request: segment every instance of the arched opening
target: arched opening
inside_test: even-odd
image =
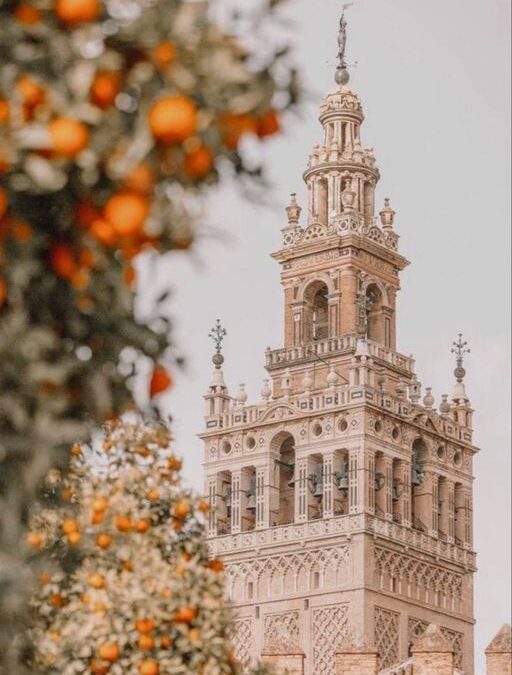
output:
[[[327,178],[320,178],[317,185],[318,192],[317,213],[318,222],[323,225],[326,225],[328,221],[328,185]]]
[[[428,523],[432,512],[432,492],[434,488],[432,485],[432,491],[426,490],[425,481],[424,464],[428,454],[427,448],[422,438],[416,438],[412,445],[411,474],[411,516],[412,526],[416,529],[426,532],[427,528],[426,523]]]
[[[271,521],[273,525],[289,524],[294,522],[295,493],[295,442],[293,436],[287,432],[282,432],[275,437],[271,443],[271,449],[275,450],[280,454],[275,460],[275,474],[273,483],[278,489],[273,491],[274,495],[271,495]]]
[[[218,495],[217,508],[217,531],[218,535],[225,535],[231,533],[232,517],[232,506],[233,502],[232,485],[232,477],[230,471],[224,471],[219,474],[220,495]]]
[[[328,290],[326,284],[320,281],[316,281],[309,285],[304,294],[304,300],[305,304],[304,313],[304,337],[306,343],[312,340],[322,340],[329,336]]]
[[[404,517],[403,510],[403,496],[405,487],[401,477],[401,463],[399,459],[394,458],[392,461],[392,482],[391,491],[392,513],[393,522],[401,523]]]
[[[382,292],[376,284],[370,284],[366,290],[366,298],[367,324],[366,328],[368,339],[385,345],[385,331],[383,311],[383,299]]]
[[[256,472],[255,467],[245,467],[242,472],[240,496],[241,526],[241,531],[249,531],[255,529],[256,515]]]
[[[348,502],[349,486],[349,460],[347,451],[337,451],[334,458],[333,493],[333,511],[334,515],[343,515],[348,514],[349,506]]]
[[[438,479],[437,493],[438,503],[438,535],[440,539],[445,540],[450,536],[450,532],[449,517],[450,507],[449,484],[446,478],[441,475]]]
[[[377,451],[375,455],[375,475],[374,486],[375,496],[374,500],[375,506],[375,515],[381,518],[385,518],[391,511],[390,504],[388,504],[388,497],[390,492],[389,487],[389,483],[391,479],[390,474],[388,477],[388,465],[385,459],[384,453]]]

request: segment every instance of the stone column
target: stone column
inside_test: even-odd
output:
[[[485,651],[486,657],[486,675],[512,675],[512,628],[510,624],[504,624],[493,639]]]
[[[208,536],[217,536],[217,515],[219,508],[221,505],[221,490],[222,488],[221,481],[218,474],[207,478],[207,486],[208,500],[210,507],[208,514]]]
[[[358,307],[357,302],[358,284],[357,271],[353,266],[348,266],[341,269],[340,280],[341,299],[340,326],[342,335],[356,332],[358,327]]]
[[[264,466],[256,469],[256,529],[262,529],[269,526],[270,497],[269,493],[270,487],[266,478],[267,471]]]
[[[232,472],[231,491],[231,533],[239,533],[241,530],[241,490],[242,470],[240,469]]]
[[[358,449],[349,451],[349,514],[355,514],[361,512],[363,504],[364,486],[364,453]]]
[[[413,664],[413,671],[414,675],[453,675],[454,667],[454,657],[453,648],[442,634],[437,626],[430,624],[422,636],[412,645],[411,649]]]
[[[334,486],[334,452],[324,454],[323,459],[323,518],[331,518],[334,514],[333,492]]]

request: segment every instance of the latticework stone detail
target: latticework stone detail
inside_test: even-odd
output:
[[[315,675],[335,675],[335,655],[337,647],[341,641],[347,637],[348,625],[348,603],[334,606],[320,608],[313,610],[313,655],[314,671]]]
[[[299,643],[299,611],[288,612],[272,614],[265,616],[264,623],[265,644],[276,638],[285,638],[294,643]]]
[[[348,558],[349,552],[349,546],[338,546],[329,548],[271,556],[267,556],[243,562],[228,564],[226,571],[227,591],[229,596],[234,602],[246,599],[247,583],[253,583],[254,599],[274,598],[302,591],[306,592],[312,589],[312,580],[314,572],[319,572],[319,579],[328,578],[330,588],[341,587],[347,583],[348,565],[345,564]]]
[[[439,593],[443,596],[447,607],[451,607],[454,601],[460,602],[462,594],[463,576],[429,563],[421,561],[403,554],[376,546],[375,551],[376,572],[380,577],[381,587],[384,579],[398,579],[401,587],[400,593],[409,597],[414,596],[411,588],[421,589],[424,596],[422,600],[433,605],[438,604]]]
[[[374,620],[375,640],[375,644],[381,660],[381,668],[387,668],[399,662],[399,613],[395,612],[379,607],[375,607]]]
[[[421,637],[425,631],[429,624],[425,621],[414,617],[408,617],[408,642],[409,646]]]
[[[463,663],[463,634],[454,630],[443,627],[441,627],[441,632],[443,635],[450,643],[453,647],[454,651],[454,663],[456,668],[462,669]]]
[[[252,654],[252,623],[251,619],[239,619],[232,622],[230,626],[230,640],[236,657],[240,662],[246,672],[251,664]]]

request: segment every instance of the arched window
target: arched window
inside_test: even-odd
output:
[[[329,337],[328,287],[323,282],[315,281],[309,285],[304,294],[305,307],[304,310],[304,338],[306,343],[312,340],[320,340]]]
[[[366,290],[367,329],[368,339],[385,345],[385,330],[383,312],[383,306],[382,293],[376,284],[370,284]]]
[[[424,481],[425,477],[423,468],[428,452],[425,443],[422,438],[416,438],[412,446],[411,471],[412,526],[422,531],[427,531],[426,523],[431,519],[432,507],[432,495],[430,491],[424,489]]]
[[[295,442],[293,437],[287,431],[279,434],[271,443],[271,448],[279,451],[279,456],[275,461],[275,470],[276,472],[274,482],[278,489],[273,497],[272,512],[272,522],[275,524],[288,524],[294,522],[295,492]]]

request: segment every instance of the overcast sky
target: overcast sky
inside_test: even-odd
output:
[[[358,0],[348,11],[348,59],[359,63],[352,71],[351,87],[360,95],[366,117],[362,131],[363,143],[374,147],[382,178],[378,187],[377,207],[387,195],[397,213],[395,229],[401,235],[400,250],[412,263],[403,274],[398,310],[398,350],[416,357],[418,375],[424,386],[432,386],[437,404],[452,389],[454,364],[449,346],[461,331],[473,349],[467,360],[467,390],[475,410],[475,443],[482,449],[475,461],[475,535],[479,571],[476,578],[476,674],[484,674],[483,650],[503,622],[510,621],[510,373],[509,342],[510,338],[509,83],[509,0]],[[322,139],[317,110],[322,97],[332,87],[340,4],[337,0],[289,0],[289,12],[295,19],[296,59],[312,101],[303,107],[301,118],[290,119],[285,136],[267,145],[266,160],[275,187],[271,206],[265,209],[248,203],[228,186],[213,198],[206,221],[224,233],[225,241],[202,240],[191,257],[170,253],[140,283],[171,283],[176,292],[170,308],[176,323],[174,337],[189,360],[186,372],[176,374],[176,387],[166,402],[173,416],[178,451],[184,455],[186,479],[195,487],[202,490],[202,447],[195,434],[203,429],[203,396],[210,379],[212,346],[206,335],[219,316],[229,332],[225,345],[225,377],[233,394],[240,382],[246,383],[250,401],[259,401],[265,348],[283,345],[282,299],[278,265],[268,255],[278,249],[289,192],[297,191],[304,206],[305,192],[301,177],[312,144]]]

